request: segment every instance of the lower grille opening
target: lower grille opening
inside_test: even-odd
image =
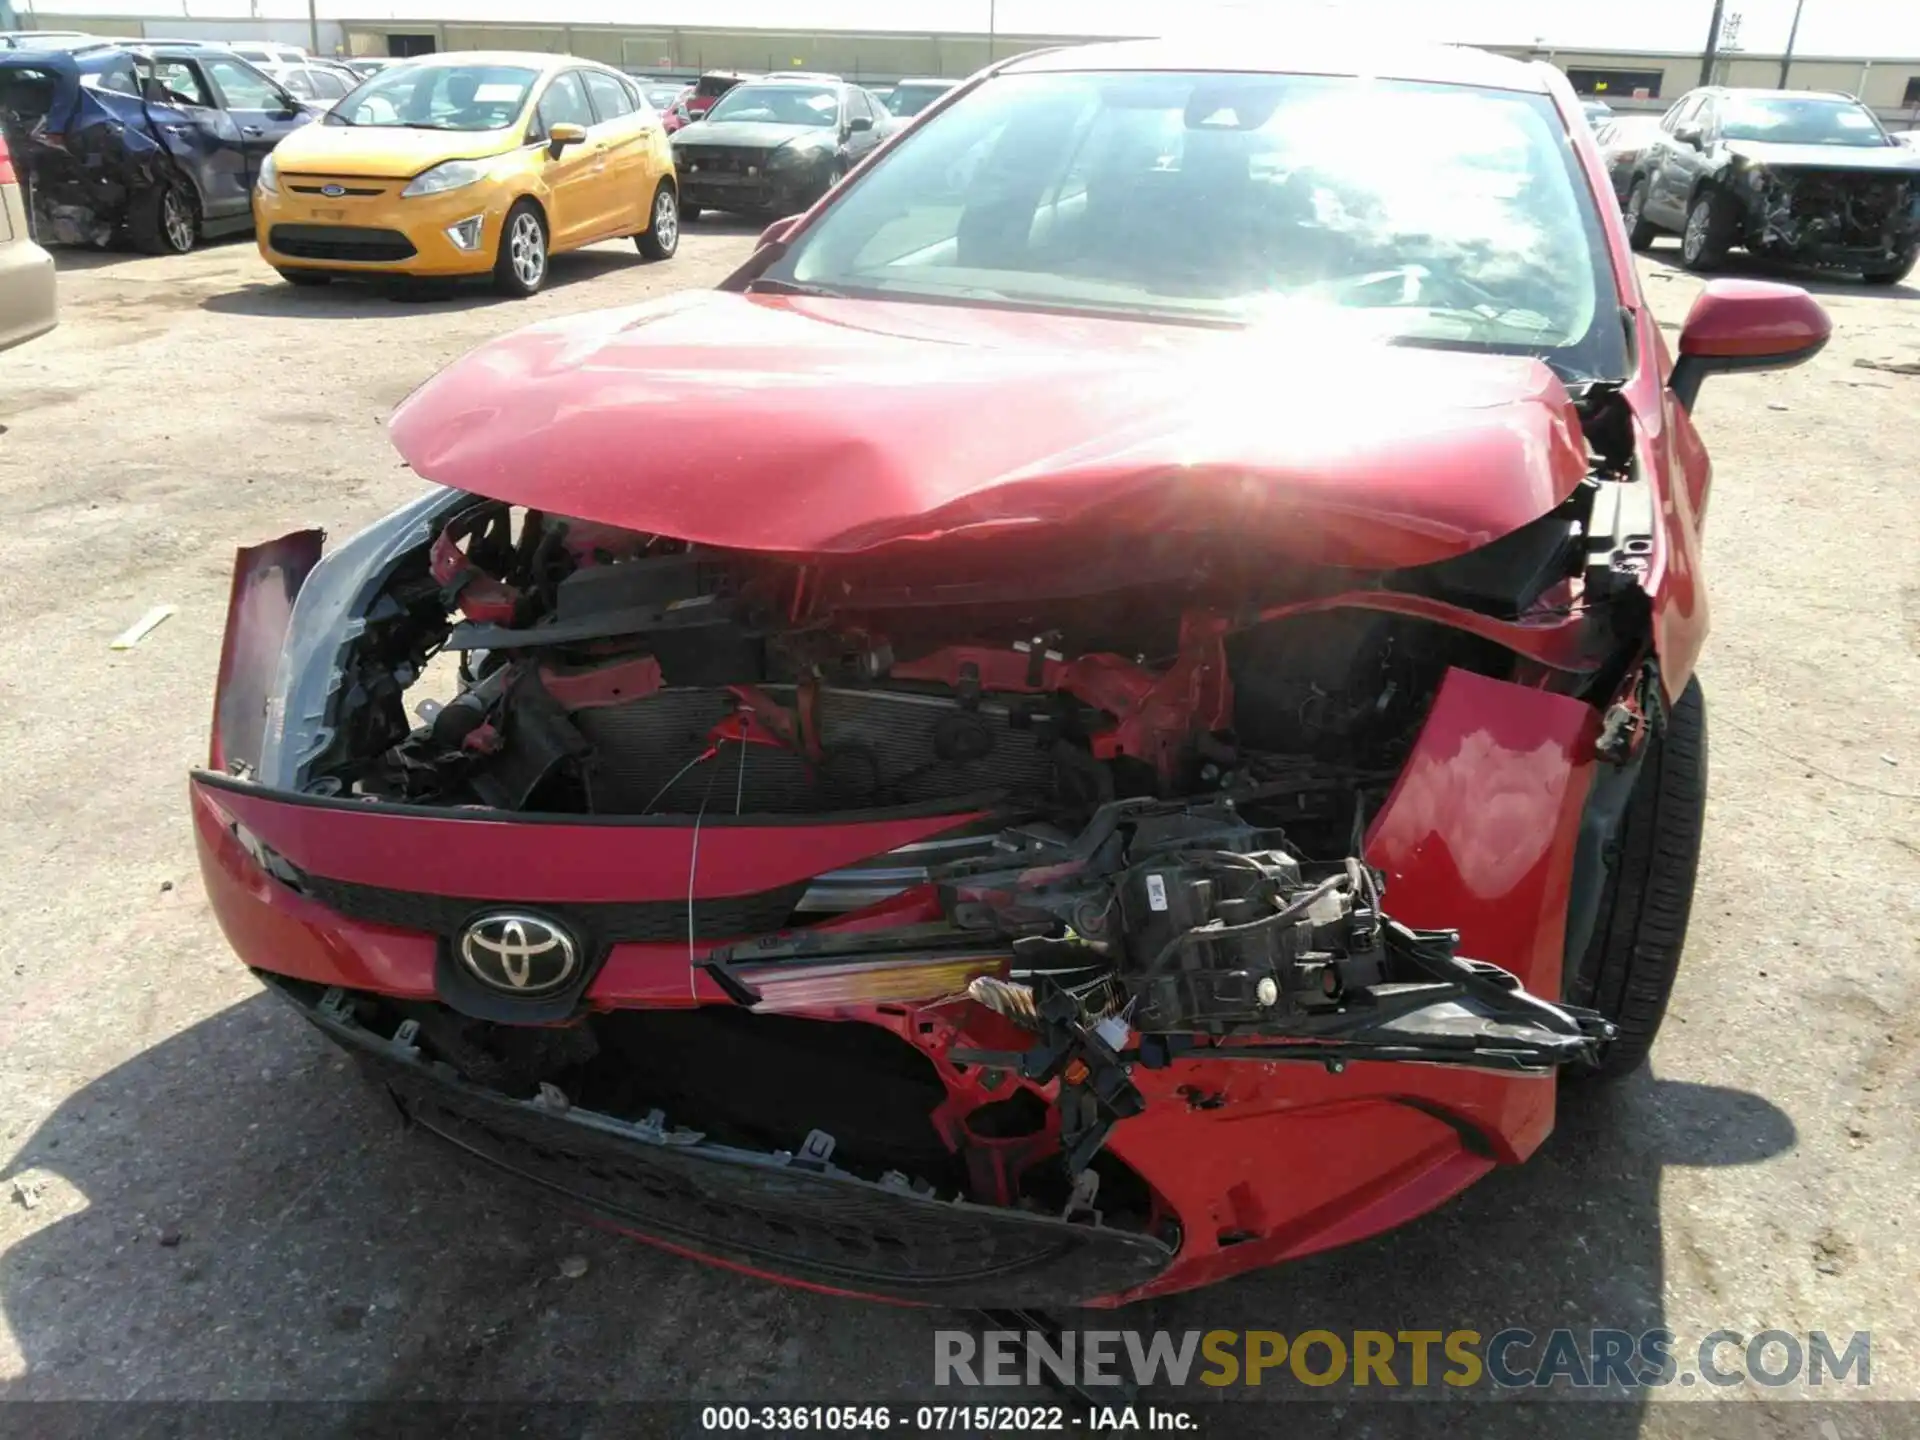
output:
[[[283,255],[303,259],[376,262],[406,260],[417,253],[413,243],[399,231],[367,227],[284,224],[272,226],[269,233],[269,245]]]

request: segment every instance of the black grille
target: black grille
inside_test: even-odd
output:
[[[319,903],[348,918],[370,924],[447,936],[455,936],[476,913],[522,902],[566,924],[583,938],[599,945],[685,940],[688,935],[688,907],[685,901],[552,904],[542,901],[514,902],[443,896],[380,888],[305,874],[298,876],[298,887]],[[695,900],[693,907],[694,937],[705,940],[749,937],[786,926],[807,886],[802,883],[743,897]]]
[[[275,251],[293,258],[320,260],[375,262],[405,260],[417,254],[415,248],[405,235],[397,231],[367,227],[284,224],[273,226],[269,233],[269,244]]]
[[[1054,786],[1054,761],[1033,730],[1020,729],[1007,707],[990,702],[967,714],[950,698],[861,689],[824,689],[815,716],[824,756],[817,762],[785,749],[764,745],[722,744],[712,759],[684,768],[710,747],[709,732],[737,708],[735,697],[725,689],[684,687],[630,703],[575,711],[570,719],[594,746],[591,787],[593,808],[600,813],[696,813],[793,814],[922,803],[1002,791],[1025,796],[1047,796]],[[765,687],[771,699],[792,707],[795,695],[790,687]]]
[[[288,188],[292,191],[304,194],[327,194],[327,184],[337,185],[336,195],[344,197],[367,197],[376,196],[386,193],[384,189],[379,187],[359,187],[348,185],[340,185],[336,182],[298,183],[288,182]]]
[[[698,176],[716,175],[744,175],[750,166],[763,171],[772,152],[750,148],[717,146],[689,149],[683,158],[689,166],[696,167]]]

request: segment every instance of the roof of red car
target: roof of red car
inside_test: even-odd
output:
[[[1111,42],[1042,51],[1019,59],[1004,68],[1007,73],[1103,70],[1225,71],[1294,74],[1355,75],[1421,82],[1454,84],[1543,93],[1549,88],[1540,67],[1474,48],[1448,45],[1385,45],[1340,41],[1234,37],[1221,39],[1167,39]]]

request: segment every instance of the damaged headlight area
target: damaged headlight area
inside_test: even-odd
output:
[[[1895,260],[1907,253],[1920,237],[1920,184],[1906,175],[1865,172],[1794,170],[1748,164],[1740,172],[1736,183],[1753,197],[1752,248],[1780,258],[1821,262]]]

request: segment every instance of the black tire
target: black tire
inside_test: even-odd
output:
[[[1719,190],[1708,188],[1698,191],[1689,206],[1685,228],[1682,233],[1681,263],[1690,271],[1705,273],[1719,269],[1734,241],[1737,213],[1732,203]]]
[[[1890,268],[1863,271],[1863,280],[1867,285],[1888,286],[1898,284],[1906,279],[1920,261],[1920,249],[1908,252]]]
[[[697,204],[681,202],[679,206],[680,219],[683,225],[697,221],[703,213],[703,207]]]
[[[196,203],[189,189],[177,180],[171,179],[136,192],[129,200],[125,232],[135,249],[148,254],[185,254],[193,249],[199,238],[199,223]]]
[[[649,212],[649,228],[634,237],[637,249],[644,258],[651,261],[670,260],[676,252],[679,238],[680,216],[677,196],[671,184],[663,180],[656,189]]]
[[[502,225],[493,272],[494,287],[501,294],[515,298],[525,298],[536,294],[545,283],[550,257],[548,228],[538,205],[531,200],[521,199],[510,208]]]
[[[282,268],[276,267],[276,271],[282,280],[297,287],[323,287],[330,284],[333,277],[327,273],[291,268]]]
[[[1623,211],[1630,247],[1637,252],[1645,252],[1651,249],[1652,244],[1658,233],[1657,228],[1644,219],[1644,205],[1650,188],[1648,179],[1643,176],[1634,180]]]
[[[1617,835],[1591,941],[1568,988],[1568,1000],[1598,1011],[1618,1026],[1618,1036],[1605,1046],[1597,1070],[1566,1073],[1608,1079],[1624,1076],[1644,1063],[1662,1022],[1681,960],[1688,925],[1702,840],[1708,768],[1706,716],[1701,687],[1695,677],[1669,712],[1663,732],[1652,737]]]

